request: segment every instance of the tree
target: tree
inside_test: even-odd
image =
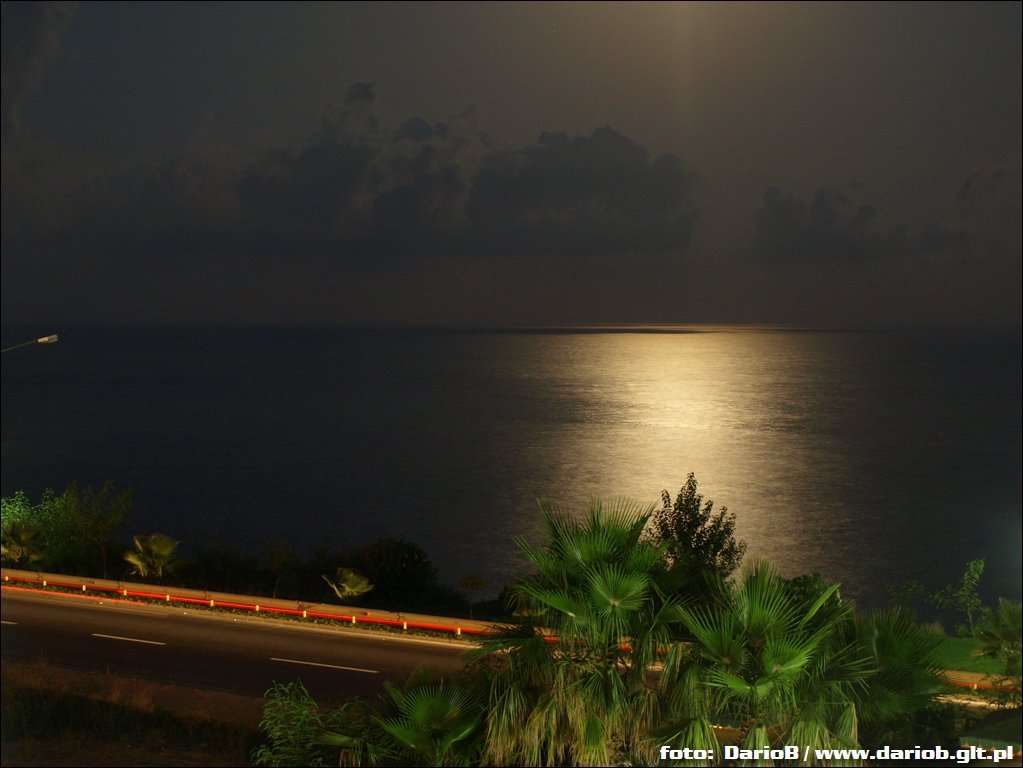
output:
[[[409,610],[425,605],[438,591],[437,571],[431,563],[425,551],[419,545],[396,538],[386,538],[377,541],[365,548],[358,557],[359,569],[375,586],[373,600],[375,604],[402,610]]]
[[[1023,650],[1023,603],[1000,597],[997,609],[986,609],[975,631],[975,635],[980,640],[979,656],[998,659],[1005,664],[1004,675],[1015,680],[1015,695],[1018,699],[1021,686],[1021,650]]]
[[[667,490],[662,491],[662,507],[653,514],[648,535],[665,546],[667,562],[670,568],[690,570],[706,578],[716,573],[726,578],[739,567],[747,547],[746,543],[734,538],[736,517],[724,507],[715,515],[713,511],[714,501],[704,499],[697,491],[697,482],[693,473],[689,473],[686,481],[673,503]]]
[[[155,533],[144,536],[136,535],[133,538],[133,548],[125,552],[123,559],[131,565],[130,573],[145,578],[154,578],[160,581],[164,576],[176,569],[180,562],[175,553],[180,542],[165,534],[159,533]]]
[[[328,576],[324,575],[322,577],[335,593],[342,604],[346,601],[360,596],[372,590],[374,587],[366,577],[356,571],[339,566],[336,573],[336,582],[331,580]]]
[[[108,563],[108,551],[116,535],[125,525],[132,502],[132,493],[130,489],[118,493],[114,492],[112,481],[108,480],[98,492],[90,486],[81,490],[76,482],[67,488],[63,497],[68,513],[75,521],[80,537],[92,543],[99,551],[103,579],[107,577]]]
[[[35,511],[26,493],[22,490],[18,490],[13,496],[0,498],[0,526],[6,527],[15,522],[33,521]]]
[[[37,504],[32,504],[24,491],[18,491],[11,497],[4,497],[0,503],[0,524],[8,527],[16,520],[28,523],[38,531],[36,539],[37,552],[42,555],[40,562],[69,574],[83,571],[83,565],[88,559],[88,541],[84,539],[77,517],[69,510],[64,494],[59,495],[47,488]]]
[[[979,594],[978,587],[984,568],[985,562],[983,558],[969,561],[958,587],[948,586],[932,595],[931,600],[938,608],[952,609],[963,614],[966,619],[965,625],[956,626],[957,633],[961,635],[973,634],[975,626],[975,619],[980,615],[982,608],[982,601]]]
[[[462,576],[458,583],[459,587],[467,592],[469,605],[470,619],[473,619],[474,594],[488,586],[488,582],[484,578],[479,572],[472,572]]]
[[[540,505],[549,540],[543,548],[520,541],[519,547],[537,572],[513,587],[512,594],[523,622],[484,642],[478,656],[490,680],[484,761],[489,764],[566,765],[608,765],[622,759],[656,760],[646,735],[657,716],[659,688],[650,682],[648,669],[655,660],[676,663],[678,645],[671,642],[671,624],[679,619],[678,604],[671,596],[662,547],[642,537],[651,512],[623,499],[607,503],[594,499],[581,520]]]
[[[391,717],[375,718],[382,729],[388,734],[400,751],[406,753],[412,765],[445,766],[478,764],[478,737],[483,717],[483,708],[472,692],[449,682],[427,684],[414,675],[403,691],[390,683],[385,683],[385,689],[396,711]]]
[[[801,749],[857,747],[856,689],[871,672],[868,660],[857,655],[854,643],[841,632],[851,615],[851,607],[836,598],[837,587],[811,590],[812,580],[800,583],[796,589],[765,563],[757,563],[734,582],[721,582],[713,606],[703,603],[682,608],[682,621],[694,639],[691,654],[684,665],[664,666],[670,680],[670,710],[676,721],[656,731],[663,743],[696,749],[715,749],[714,726],[732,725],[735,741],[741,748],[759,750],[780,745],[798,745]]]
[[[17,568],[31,567],[43,560],[43,546],[39,528],[29,520],[14,519],[2,526],[2,544],[0,550],[3,560]]]
[[[299,558],[293,546],[289,543],[281,541],[267,543],[263,555],[267,569],[274,580],[272,597],[277,598],[281,581],[285,573],[293,570],[299,565]]]
[[[904,609],[856,614],[852,623],[847,625],[846,637],[854,641],[857,656],[867,659],[873,672],[853,692],[860,724],[860,743],[873,749],[883,745],[908,748],[922,741],[922,729],[927,728],[932,743],[940,743],[948,735],[937,722],[921,723],[921,716],[948,687],[934,654],[941,641],[940,636],[921,628],[911,613]]]

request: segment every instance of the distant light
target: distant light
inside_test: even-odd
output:
[[[51,334],[49,335],[3,348],[0,352],[5,353],[17,349],[36,344],[52,344],[58,341],[58,334]]]

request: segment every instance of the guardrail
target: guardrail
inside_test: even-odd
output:
[[[11,582],[69,589],[85,594],[97,592],[127,600],[131,598],[169,603],[180,603],[206,607],[247,611],[263,614],[276,614],[305,619],[336,621],[356,626],[360,624],[387,627],[401,631],[418,630],[447,634],[457,637],[473,636],[480,637],[497,634],[483,622],[401,613],[391,616],[372,615],[369,611],[343,613],[333,612],[333,606],[268,598],[255,602],[252,596],[180,588],[158,591],[155,585],[2,569],[2,587],[11,589]],[[947,671],[946,677],[952,685],[974,691],[1012,691],[1016,688],[1010,679],[995,675],[954,671]],[[555,642],[555,637],[547,634],[546,641]]]
[[[495,633],[481,622],[451,620],[445,623],[445,617],[407,616],[401,613],[391,616],[372,615],[369,611],[336,612],[331,605],[280,600],[275,598],[258,599],[248,596],[180,588],[162,589],[154,585],[19,571],[3,569],[2,584],[5,588],[16,588],[12,584],[34,585],[75,590],[85,595],[99,593],[112,598],[145,600],[169,604],[178,603],[205,607],[249,611],[254,613],[289,616],[295,618],[335,621],[355,625],[381,626],[404,631],[419,630],[450,634],[455,637],[491,635]]]

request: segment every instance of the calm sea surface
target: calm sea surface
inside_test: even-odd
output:
[[[1021,595],[1021,346],[1018,332],[806,332],[710,328],[684,333],[511,333],[404,331],[59,328],[59,345],[18,350],[2,358],[2,493],[62,489],[73,480],[97,485],[108,478],[136,493],[131,532],[165,531],[187,542],[221,540],[255,553],[271,540],[290,540],[304,549],[325,541],[337,549],[393,535],[422,544],[448,582],[478,570],[497,588],[524,568],[512,540],[539,534],[538,498],[567,509],[582,508],[590,496],[625,496],[654,504],[663,488],[676,493],[692,470],[704,495],[738,514],[738,533],[749,542],[749,556],[767,557],[789,575],[817,571],[843,584],[843,593],[869,603],[881,596],[885,585],[916,577],[935,588],[958,579],[968,559],[986,557],[985,597]],[[3,330],[7,345],[48,329]]]

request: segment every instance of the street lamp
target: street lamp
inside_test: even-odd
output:
[[[58,334],[52,334],[47,336],[41,337],[8,347],[3,348],[0,352],[4,353],[27,346],[35,344],[52,344],[58,341]]]

